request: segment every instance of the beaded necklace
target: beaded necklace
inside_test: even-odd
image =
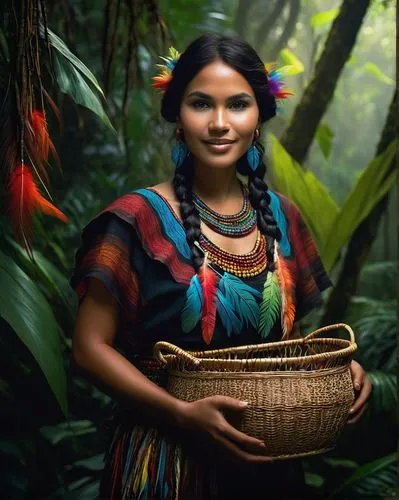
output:
[[[201,221],[217,233],[227,236],[236,238],[244,236],[250,233],[255,227],[257,223],[257,218],[255,209],[250,204],[247,192],[245,190],[241,182],[240,185],[243,196],[243,205],[239,213],[226,215],[218,213],[212,209],[193,192],[192,195],[193,202],[198,211]]]
[[[266,247],[266,237],[257,229],[257,239],[254,247],[249,253],[238,255],[226,251],[217,246],[202,233],[199,238],[199,242],[202,249],[208,253],[210,260],[225,271],[244,278],[256,276],[265,270],[267,266]]]

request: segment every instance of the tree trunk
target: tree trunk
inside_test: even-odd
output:
[[[344,317],[351,300],[356,291],[360,272],[368,257],[373,243],[378,232],[379,224],[388,204],[389,196],[388,192],[380,201],[369,215],[357,228],[353,234],[349,242],[341,271],[336,284],[327,302],[324,314],[321,321],[322,325],[330,324],[340,322]],[[397,136],[396,124],[397,104],[397,89],[392,100],[387,118],[376,152],[376,156],[383,152],[391,141]],[[396,159],[394,159],[386,175],[388,176],[396,167]]]
[[[291,0],[289,6],[289,13],[287,21],[285,23],[284,29],[280,37],[276,42],[270,51],[269,56],[270,60],[275,60],[280,52],[286,45],[288,41],[295,29],[296,24],[300,11],[300,0]]]
[[[234,23],[234,27],[236,32],[239,36],[243,37],[245,32],[250,10],[253,5],[252,1],[248,3],[248,0],[239,0],[236,12]]]
[[[296,109],[292,120],[283,137],[281,142],[291,156],[299,163],[303,163],[314,138],[319,123],[326,110],[331,99],[341,72],[355,44],[356,38],[371,0],[343,0],[340,12],[333,24],[325,44],[324,49],[317,63],[314,76],[305,90],[302,99]]]
[[[272,10],[270,13],[267,10],[265,13],[265,17],[260,24],[255,34],[254,43],[255,48],[260,51],[260,50],[267,40],[270,34],[278,19],[282,13],[287,2],[287,0],[276,0]]]

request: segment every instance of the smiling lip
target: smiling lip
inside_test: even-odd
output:
[[[227,151],[231,148],[233,144],[232,142],[226,143],[217,144],[213,143],[205,142],[205,143],[209,149],[213,152],[218,153],[223,153]]]
[[[233,143],[237,141],[223,140],[215,140],[213,141],[204,141],[204,142],[212,152],[219,153],[223,153],[227,151],[231,148]]]

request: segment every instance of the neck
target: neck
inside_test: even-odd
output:
[[[242,197],[240,185],[236,172],[235,164],[234,166],[226,168],[218,168],[201,165],[200,167],[196,164],[194,168],[193,191],[202,199],[207,202],[212,202],[216,203],[221,202],[233,197]]]

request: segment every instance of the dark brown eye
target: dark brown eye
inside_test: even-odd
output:
[[[238,100],[233,102],[232,102],[230,106],[234,109],[237,110],[242,110],[247,108],[248,107],[248,103],[246,101],[242,100]]]
[[[210,106],[209,105],[206,101],[202,100],[197,100],[193,102],[192,105],[195,109],[208,109],[206,108]]]

